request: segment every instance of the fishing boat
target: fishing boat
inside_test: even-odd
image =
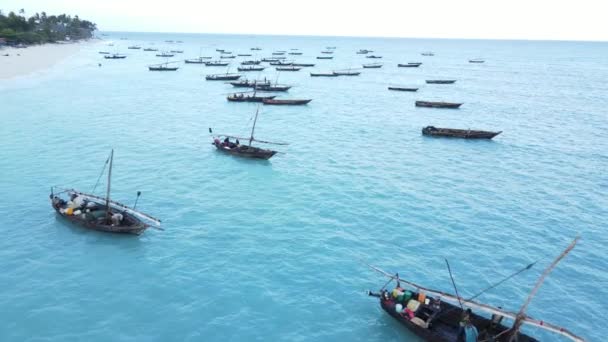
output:
[[[478,130],[462,129],[439,128],[432,126],[427,126],[422,129],[422,134],[429,136],[450,137],[470,139],[491,139],[501,133],[502,131],[495,132]]]
[[[333,59],[333,56],[317,56],[316,59],[330,60]]]
[[[290,65],[298,67],[314,67],[315,65],[316,64],[308,63],[293,63]]]
[[[276,60],[278,61],[271,62],[268,64],[275,66],[290,66],[294,63],[288,61]]]
[[[142,48],[139,46],[129,46],[128,49],[136,49],[137,50]]]
[[[459,295],[448,261],[446,262],[454,290],[456,294],[428,288],[399,277],[399,274],[390,274],[372,265],[368,266],[389,280],[377,293],[368,290],[368,295],[379,299],[381,308],[405,327],[423,340],[433,342],[449,342],[469,340],[467,336],[476,341],[517,342],[540,342],[536,338],[520,331],[523,325],[527,325],[532,328],[537,328],[557,334],[576,342],[586,341],[567,329],[548,322],[530,317],[526,312],[529,305],[546,278],[557,265],[575,246],[579,239],[577,236],[568,246],[542,273],[526,300],[517,313],[474,301],[481,295],[523,272],[531,269],[536,262],[532,263],[513,273],[502,280],[493,284],[470,298],[464,298]],[[386,289],[389,284],[395,280],[397,286],[391,291]],[[513,322],[511,326],[507,326],[505,319]],[[568,306],[560,308],[567,311]]]
[[[357,76],[361,74],[361,72],[349,70],[334,71],[332,72],[338,76]]]
[[[125,55],[117,54],[113,54],[109,55],[105,55],[104,58],[107,59],[124,59],[128,56]]]
[[[145,51],[149,51],[147,52],[153,51],[155,52],[159,50],[155,48],[146,48],[142,50]]]
[[[304,53],[300,52],[290,52],[287,54],[292,55],[301,55]]]
[[[190,64],[205,64],[205,59],[209,59],[212,57],[204,57],[202,56],[197,58],[191,59],[187,59],[186,58],[185,63]]]
[[[262,50],[262,49],[258,47],[254,47],[249,50],[255,51],[259,51]]]
[[[381,56],[373,55],[370,55],[366,56],[366,58],[375,59],[380,59],[384,57]]]
[[[434,53],[432,52],[424,52],[420,54],[423,56],[434,56]]]
[[[245,93],[235,93],[228,96],[227,95],[227,100],[231,102],[263,102],[263,100],[268,99],[273,99],[277,96],[257,96],[255,92],[254,91],[253,95],[245,95]]]
[[[220,52],[221,53],[225,51],[224,49],[216,49],[216,52]]]
[[[289,66],[283,66],[279,67],[274,68],[278,71],[288,71],[293,72],[302,70],[301,69],[301,67]]]
[[[362,49],[361,49],[355,53],[360,54],[365,54],[373,52],[372,50]]]
[[[179,53],[180,54],[184,52],[183,50],[172,50],[169,52],[174,53]]]
[[[220,51],[220,54],[225,54],[228,55],[233,53],[231,51],[227,51],[223,50],[224,51]]]
[[[249,54],[237,54],[237,56],[242,57],[250,57],[253,55]]]
[[[253,66],[243,66],[237,67],[237,70],[240,72],[247,72],[258,71],[262,71],[266,68],[262,66],[257,66],[251,65]]]
[[[418,88],[404,87],[390,87],[389,85],[388,90],[398,91],[415,92],[419,89]]]
[[[452,84],[456,82],[456,80],[426,80],[426,83],[429,84]]]
[[[470,58],[469,63],[483,63],[486,61],[482,59],[471,59]]]
[[[214,66],[228,66],[229,64],[228,62],[218,61],[209,61],[211,62],[206,62],[205,65],[209,67]]]
[[[289,145],[286,143],[279,143],[259,140],[254,138],[254,133],[258,117],[259,106],[254,119],[250,137],[248,138],[240,138],[236,136],[220,134],[212,137],[213,139],[212,145],[216,147],[218,151],[241,157],[268,160],[279,152],[273,150],[252,146],[253,141],[260,143],[278,145]],[[240,144],[239,140],[249,141],[247,145]],[[213,134],[212,129],[209,127],[209,133]],[[230,141],[230,138],[235,139],[235,143]]]
[[[266,105],[303,105],[307,104],[313,100],[311,99],[264,99],[263,102]]]
[[[311,71],[310,76],[313,77],[337,77],[340,76],[333,72],[327,73],[312,73]]]
[[[285,52],[273,52],[272,55],[275,56],[281,56],[285,54]]]
[[[106,196],[104,197],[78,191],[74,189],[63,189],[56,187],[52,187],[50,197],[52,207],[56,212],[58,216],[85,228],[104,232],[130,234],[138,235],[144,232],[147,228],[151,227],[160,229],[160,220],[136,210],[137,201],[142,193],[138,191],[134,207],[129,207],[123,204],[111,200],[111,183],[114,151],[112,150],[103,167],[102,176],[109,163],[107,179]],[[96,184],[92,192],[94,192],[98,184]]]
[[[456,109],[460,107],[462,103],[438,102],[430,101],[416,101],[415,104],[416,107],[420,107],[439,108]]]
[[[156,53],[156,57],[164,57],[166,58],[175,56],[173,55],[175,54],[164,52],[163,53],[157,54]]]
[[[170,68],[169,63],[177,63],[175,62],[168,62],[164,63],[153,65],[148,66],[150,72],[151,71],[175,71],[179,69],[179,67],[171,67]]]
[[[333,51],[321,51],[322,54],[332,54],[335,52]]]
[[[246,87],[250,88],[254,88],[257,86],[269,86],[271,85],[270,81],[265,79],[263,80],[256,80],[250,81],[246,79],[242,79],[242,80],[231,82],[229,83],[234,87],[244,88]]]
[[[104,51],[100,51],[97,53],[105,55],[109,55],[111,53],[109,52]]]
[[[334,50],[337,48],[334,46],[330,46],[332,47],[326,47],[327,50]]]
[[[247,61],[243,61],[242,60],[241,65],[258,65],[262,62],[258,60],[249,60]]]
[[[258,90],[258,91],[279,92],[285,92],[287,91],[292,87],[287,85],[269,84],[255,84],[254,89]]]
[[[234,74],[227,73],[223,74],[210,74],[205,76],[205,79],[209,81],[230,81],[239,79],[242,75],[238,74]]]
[[[225,56],[223,55],[219,57],[221,58],[219,59],[233,59],[237,57],[233,55],[229,55]]]
[[[381,63],[371,63],[369,64],[363,64],[362,67],[365,68],[380,68],[384,65]]]
[[[423,64],[422,63],[416,62],[409,62],[406,64],[398,64],[398,67],[418,67]]]

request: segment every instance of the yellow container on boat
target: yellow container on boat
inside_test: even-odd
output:
[[[393,298],[397,298],[401,293],[402,295],[402,293],[399,289],[395,288],[392,292],[392,294]]]
[[[72,215],[73,213],[73,208],[67,208],[66,213],[68,216]]]

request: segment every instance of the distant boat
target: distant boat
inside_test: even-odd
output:
[[[373,55],[370,55],[366,56],[366,58],[376,59],[380,59],[383,57],[381,56]]]
[[[223,49],[216,49],[216,52],[221,52],[219,53],[226,51]]]
[[[166,57],[164,58],[172,57],[175,55],[173,54],[164,52],[160,54],[156,54],[156,57]]]
[[[241,80],[229,83],[234,87],[241,87],[239,88],[247,87],[254,88],[257,86],[269,86],[271,85],[270,81],[263,79],[265,80],[256,80],[250,81],[246,79]]]
[[[262,102],[266,105],[303,105],[307,104],[313,100],[311,99],[266,99]]]
[[[258,47],[254,47],[254,48],[249,49],[253,51],[258,51],[262,50],[262,49]]]
[[[292,86],[285,85],[281,85],[273,84],[275,85],[269,84],[256,84],[253,88],[260,91],[279,92],[284,92],[288,91],[291,87]]]
[[[486,61],[482,59],[471,59],[470,58],[469,63],[483,63]]]
[[[340,76],[334,73],[335,72],[327,73],[312,73],[311,71],[310,76],[313,77],[337,77]]]
[[[220,55],[220,59],[233,59],[237,56],[232,55],[228,55],[226,56],[222,55],[221,57]]]
[[[388,87],[388,90],[400,91],[415,92],[419,89],[418,88],[400,87]]]
[[[332,54],[335,52],[331,51],[321,51],[322,54]]]
[[[362,49],[361,49],[355,53],[360,54],[365,54],[373,52],[372,50]]]
[[[251,136],[248,138],[241,138],[229,135],[222,135],[214,136],[212,145],[216,147],[218,151],[241,157],[267,160],[274,156],[277,152],[277,151],[252,146],[253,141],[261,143],[279,145],[288,145],[285,143],[276,143],[254,139],[254,133],[258,117],[259,108],[256,112],[251,132]],[[247,145],[240,144],[239,140],[250,141]],[[209,133],[213,134],[212,129],[209,127]],[[230,142],[230,138],[237,140],[234,142]]]
[[[249,57],[253,55],[249,54],[237,54],[237,56],[242,57]]]
[[[88,229],[112,233],[132,234],[138,235],[144,232],[147,228],[152,227],[160,229],[160,220],[137,210],[133,207],[128,207],[126,205],[110,200],[114,150],[112,150],[108,159],[104,165],[102,172],[105,171],[105,166],[109,164],[106,193],[105,197],[85,193],[72,189],[60,189],[52,186],[50,197],[52,207],[58,215],[72,223],[76,224]],[[136,204],[141,192],[137,192]],[[67,197],[65,200],[62,195]]]
[[[152,65],[148,66],[150,72],[151,71],[174,71],[178,70],[178,67],[170,67],[168,66],[169,62],[160,64],[154,65]]]
[[[97,52],[100,54],[106,55],[110,54],[110,52],[102,51]]]
[[[128,49],[141,49],[141,47],[139,46],[129,46]]]
[[[431,136],[452,137],[470,139],[491,139],[501,133],[502,131],[495,132],[489,131],[462,129],[438,128],[431,126],[427,126],[422,129],[422,134],[425,135]]]
[[[302,70],[301,69],[301,67],[289,66],[282,66],[274,68],[278,71],[288,71],[293,72]]]
[[[187,59],[186,58],[185,63],[190,64],[205,64],[205,59],[209,59],[212,57],[202,57],[202,56],[197,58],[191,59]]]
[[[258,60],[249,60],[247,61],[243,61],[242,60],[241,65],[258,65],[262,62]]]
[[[210,62],[206,62],[205,65],[209,67],[212,66],[228,66],[229,64],[228,62],[218,61],[212,61]]]
[[[332,47],[326,47],[327,50],[334,50],[337,48],[334,46],[330,46]]]
[[[350,69],[348,70],[338,71],[334,71],[332,72],[338,76],[357,76],[361,74],[361,72],[355,71],[351,71]]]
[[[456,82],[456,80],[426,80],[426,83],[429,84],[452,84]]]
[[[220,54],[227,54],[228,55],[233,53],[231,51],[227,51],[223,50],[224,51],[220,51]]]
[[[272,55],[277,56],[281,56],[285,54],[285,52],[273,52]]]
[[[414,62],[409,62],[406,64],[398,64],[398,67],[418,67],[423,64],[422,63]]]
[[[333,59],[333,56],[317,56],[316,59],[324,59],[329,60]]]
[[[424,52],[420,54],[423,56],[434,56],[434,53],[430,52]]]
[[[268,99],[273,99],[277,96],[257,96],[255,92],[254,91],[253,95],[246,95],[243,93],[238,93],[232,94],[227,97],[227,100],[231,102],[263,102],[263,100]]]
[[[277,66],[275,65],[284,66],[290,66],[294,63],[285,61],[279,60],[278,61],[270,62],[269,63],[270,65]]]
[[[227,81],[236,80],[240,78],[242,76],[239,74],[234,74],[226,73],[224,74],[210,74],[205,76],[205,79],[209,81]]]
[[[316,64],[308,63],[293,63],[290,65],[298,67],[314,67],[315,65]]]
[[[365,68],[380,68],[384,65],[381,63],[372,63],[370,64],[363,64],[362,67]]]
[[[159,50],[155,48],[146,48],[142,50],[145,51],[154,51],[154,52]]]
[[[171,40],[165,40],[165,42],[169,43],[173,43],[175,41]]]
[[[439,102],[428,101],[416,101],[415,104],[416,107],[421,107],[440,108],[455,109],[459,108],[462,104],[462,103]]]
[[[109,55],[105,55],[104,58],[107,59],[124,59],[128,56],[125,55],[117,54],[113,54]]]
[[[169,52],[174,53],[180,53],[180,54],[184,52],[183,50],[172,50]]]
[[[289,55],[301,55],[304,53],[300,52],[289,52]]]
[[[262,71],[266,68],[262,66],[257,66],[251,65],[253,66],[241,66],[236,69],[240,72],[242,72],[261,71]]]

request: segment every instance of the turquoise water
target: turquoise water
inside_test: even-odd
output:
[[[449,258],[461,295],[469,296],[534,260],[540,260],[536,267],[479,299],[516,312],[541,271],[579,233],[583,240],[549,277],[528,310],[531,315],[566,327],[592,341],[602,341],[608,332],[604,322],[608,308],[607,212],[608,166],[608,43],[333,38],[120,33],[104,37],[115,42],[115,48],[93,43],[46,72],[0,82],[0,194],[0,228],[0,341],[240,341],[245,340],[334,341],[416,341],[415,337],[381,310],[364,291],[381,287],[386,281],[359,262],[359,258],[424,285],[453,292],[443,258]],[[364,70],[360,77],[312,78],[304,71],[279,74],[279,82],[294,85],[288,96],[315,99],[305,107],[262,107],[255,134],[260,139],[291,142],[269,162],[244,160],[220,154],[210,144],[208,126],[218,132],[247,135],[256,104],[226,102],[225,95],[234,89],[223,82],[205,82],[203,75],[227,69],[182,64],[177,72],[149,72],[145,66],[161,60],[151,52],[125,49],[127,45],[151,43],[163,49],[185,49],[182,59],[214,53],[216,47],[247,54],[253,45],[264,48],[257,57],[268,57],[272,51],[298,48],[305,54],[296,59],[316,63],[315,71],[360,67],[361,63],[384,62],[384,68]],[[149,230],[140,237],[108,235],[71,226],[55,217],[47,199],[50,185],[66,185],[90,192],[111,148],[115,149],[113,195],[116,200],[131,204],[137,191],[144,192],[137,207],[163,220],[164,231]],[[425,138],[419,132],[427,125],[504,131],[491,142]],[[442,100],[465,103],[459,111],[414,108],[414,100]],[[419,93],[388,92],[387,85],[420,85]],[[337,46],[333,62],[314,59],[326,46]],[[424,85],[428,78],[455,78],[457,83],[450,86]],[[103,60],[99,50],[128,53],[126,60]],[[361,48],[373,49],[383,60],[370,60],[354,53]],[[423,61],[419,69],[397,69],[396,63]],[[486,64],[468,64],[467,59],[484,57]],[[558,340],[555,336],[528,330],[546,340]],[[260,74],[276,80],[273,67]],[[164,44],[165,39],[184,40],[184,44]],[[435,57],[421,57],[420,51],[435,51]]]

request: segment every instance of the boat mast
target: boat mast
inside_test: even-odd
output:
[[[259,105],[258,108],[257,107],[256,112],[252,129],[251,134],[251,136],[249,140],[249,146],[251,146],[252,142],[254,139],[254,133],[255,127],[257,120],[259,109]]]
[[[536,283],[535,287],[533,289],[530,293],[525,303],[523,304],[516,317],[517,317],[509,334],[508,342],[516,342],[518,339],[518,333],[524,320],[526,317],[525,313],[528,306],[544,281],[546,277],[550,274],[560,261],[574,248],[580,237],[577,236],[563,252],[547,267],[541,276]]]
[[[111,150],[110,159],[107,187],[106,200],[106,217],[109,218],[111,213],[110,208],[110,199],[111,179],[113,160],[113,149]]]

